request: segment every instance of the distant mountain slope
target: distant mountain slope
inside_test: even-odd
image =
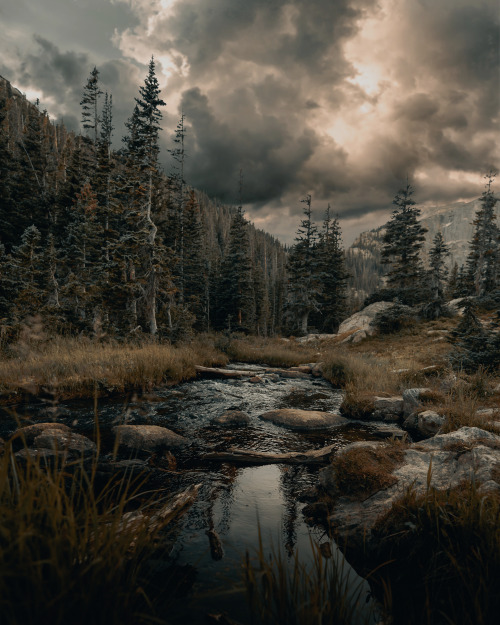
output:
[[[427,207],[422,213],[421,222],[427,230],[424,249],[427,254],[437,232],[441,231],[445,241],[450,247],[451,255],[449,261],[450,266],[456,262],[459,266],[465,262],[468,253],[469,243],[473,234],[473,219],[480,205],[479,198],[470,202],[458,202],[442,206]],[[361,303],[365,297],[377,289],[385,272],[385,268],[381,263],[381,252],[385,226],[361,233],[346,251],[346,260],[347,268],[351,275],[350,284],[352,304]],[[497,205],[497,217],[500,221],[500,205]]]

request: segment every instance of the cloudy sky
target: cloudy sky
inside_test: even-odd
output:
[[[339,215],[346,244],[359,232],[384,223],[390,214],[392,197],[408,176],[415,188],[415,198],[422,207],[472,199],[482,192],[484,171],[500,165],[498,116],[500,100],[499,46],[500,18],[497,0],[7,0],[0,9],[0,73],[33,100],[38,97],[54,119],[62,119],[71,129],[79,129],[81,91],[94,64],[99,68],[103,87],[113,93],[117,146],[133,106],[133,99],[144,79],[151,54],[155,57],[164,101],[163,163],[167,172],[171,167],[166,149],[172,146],[172,135],[182,110],[188,124],[186,177],[190,184],[227,203],[236,202],[239,169],[244,170],[244,204],[250,220],[285,241],[291,241],[301,216],[300,198],[311,192],[316,219],[320,221],[328,201]]]

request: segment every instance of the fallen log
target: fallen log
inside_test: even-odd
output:
[[[195,368],[197,373],[208,377],[223,378],[233,378],[250,377],[254,372],[249,371],[237,370],[233,370],[218,368],[205,367],[200,365],[196,365]]]
[[[300,452],[273,453],[250,450],[231,448],[227,451],[206,453],[202,458],[206,460],[214,460],[224,462],[232,462],[242,464],[314,464],[327,463],[330,455],[335,451],[337,445],[330,445],[319,449]]]

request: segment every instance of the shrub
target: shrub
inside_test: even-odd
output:
[[[396,303],[392,308],[379,312],[375,317],[373,324],[378,329],[381,334],[391,334],[412,326],[417,322],[417,313],[410,307],[400,303]]]

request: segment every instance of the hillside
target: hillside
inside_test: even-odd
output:
[[[473,221],[475,214],[479,207],[479,199],[469,202],[460,202],[439,206],[428,207],[422,211],[421,223],[427,230],[423,252],[427,253],[437,232],[441,231],[445,241],[449,246],[451,254],[448,260],[450,268],[455,262],[459,266],[463,264],[467,258],[469,242],[473,234]],[[351,275],[350,286],[352,301],[360,303],[380,285],[385,269],[380,261],[384,232],[384,226],[372,230],[362,232],[346,251],[346,258],[347,268]],[[500,218],[500,206],[496,205],[497,218]]]

